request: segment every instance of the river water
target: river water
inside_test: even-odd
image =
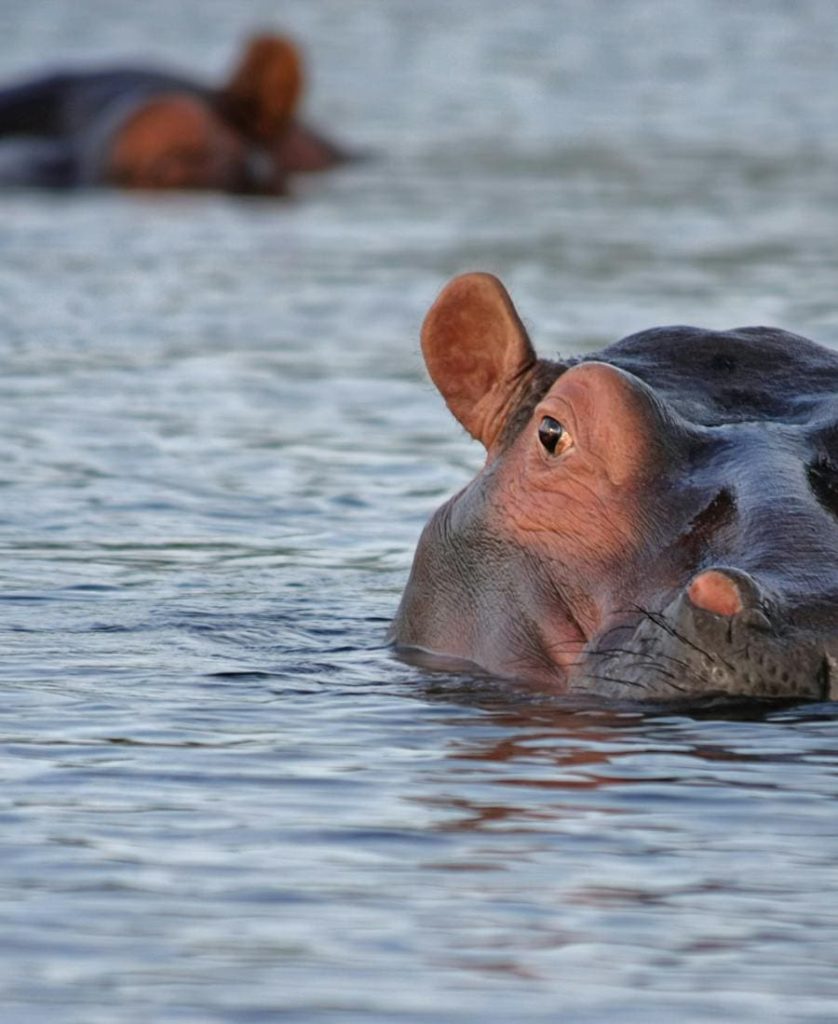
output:
[[[480,458],[424,377],[416,338],[423,313],[450,274],[480,268],[502,275],[543,354],[589,350],[646,326],[679,321],[713,327],[769,322],[838,345],[838,7],[828,0],[752,4],[463,0],[289,0],[285,3],[34,1],[0,6],[0,55],[6,76],[56,61],[145,56],[217,76],[247,29],[281,23],[307,44],[312,72],[309,118],[370,155],[367,161],[299,186],[293,201],[8,193],[0,197],[0,694],[0,1017],[5,1024],[251,1024],[496,1024],[512,1022],[833,1022],[838,1014],[838,722],[833,705],[693,715],[564,705],[497,682],[429,674],[394,659],[383,641],[426,516],[476,469]]]

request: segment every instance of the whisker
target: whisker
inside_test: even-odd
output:
[[[636,606],[654,624],[663,630],[669,635],[683,644],[691,648],[714,663],[717,661],[716,657],[709,652],[682,635],[668,622],[662,613],[654,613]]]
[[[633,632],[636,628],[636,624],[630,623],[624,623],[613,626],[602,634],[601,633],[600,641],[604,640],[616,632],[625,631]]]
[[[565,668],[572,671],[579,670],[593,682],[612,683],[638,690],[646,690],[655,685],[683,695],[692,692],[690,684],[678,680],[692,677],[698,669],[685,658],[653,650],[632,650],[630,646],[609,645],[608,640],[622,633],[634,634],[641,622],[646,620],[684,647],[692,649],[711,664],[722,664],[732,672],[736,669],[720,655],[702,647],[676,628],[664,610],[653,610],[634,603],[630,608],[618,609],[617,614],[634,616],[634,621],[617,623],[596,638],[597,649],[585,650],[586,645],[576,640],[566,641],[549,645],[549,651],[573,655],[565,663]],[[608,669],[612,668],[628,668],[639,674],[655,674],[660,681],[630,679],[618,674],[609,674]],[[632,659],[626,666],[619,659]]]
[[[598,650],[589,652],[588,657],[600,657],[618,654],[640,657],[642,653],[622,648],[609,648],[604,650]],[[690,669],[688,662],[671,655],[655,652],[654,657],[670,661],[687,671]]]
[[[639,689],[646,689],[645,684],[639,681],[624,679],[619,677],[589,674],[589,678],[590,678],[599,682],[612,682]]]
[[[657,673],[670,679],[674,679],[678,677],[673,673],[663,668],[655,662],[653,660],[636,658],[633,663],[633,667],[642,668],[647,668]],[[625,652],[630,654],[632,652]]]

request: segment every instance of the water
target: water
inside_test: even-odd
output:
[[[718,2],[594,4],[297,0],[282,4],[58,2],[7,3],[0,6],[2,73],[24,71],[54,54],[79,60],[141,54],[217,74],[246,29],[281,22],[307,43],[313,72],[310,118],[376,158],[301,186],[293,204],[211,198],[0,195],[0,495],[0,999],[4,1024],[470,1022],[830,1021],[836,1019],[838,722],[832,705],[698,716],[563,705],[500,683],[427,674],[394,660],[383,642],[420,528],[433,508],[475,471],[480,454],[448,417],[419,364],[417,326],[444,279],[467,268],[501,273],[543,353],[589,349],[655,323],[690,322],[713,327],[768,322],[838,345],[835,238],[838,234],[838,9],[826,0],[738,7]]]

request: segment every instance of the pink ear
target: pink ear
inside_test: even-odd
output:
[[[444,289],[426,316],[422,329],[422,349],[429,373],[453,414],[472,436],[489,448],[500,434],[515,396],[536,364],[536,355],[508,294],[498,279],[487,273],[469,273],[453,279]]]

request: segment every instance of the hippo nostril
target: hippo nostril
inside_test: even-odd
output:
[[[701,573],[693,579],[687,590],[687,594],[692,604],[714,614],[731,617],[742,611],[744,606],[742,594],[738,585],[730,576],[719,570],[712,569]]]

